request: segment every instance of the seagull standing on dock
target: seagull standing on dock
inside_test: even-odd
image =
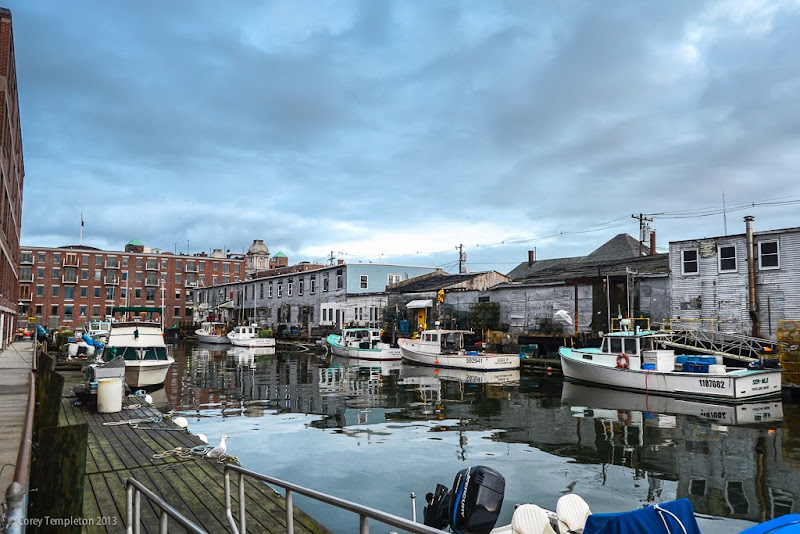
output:
[[[219,444],[208,452],[205,457],[212,458],[218,458],[225,455],[227,448],[225,440],[231,437],[227,435],[222,435]]]

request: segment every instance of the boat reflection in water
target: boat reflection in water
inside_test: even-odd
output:
[[[420,383],[431,383],[443,380],[460,382],[468,384],[501,384],[519,381],[520,377],[519,369],[515,369],[492,371],[480,371],[464,369],[446,368],[438,368],[427,366],[407,364],[402,365],[400,376],[403,384]],[[424,379],[416,381],[417,377]]]
[[[276,351],[275,347],[251,347],[231,346],[227,352],[228,356],[234,359],[241,366],[253,367],[257,365],[258,356],[268,356],[275,355]]]
[[[793,484],[787,484],[786,474],[792,471],[791,463],[783,455],[783,406],[781,401],[758,401],[734,405],[671,398],[605,389],[565,382],[562,394],[562,405],[569,407],[572,417],[579,420],[576,439],[579,445],[593,444],[595,457],[604,463],[629,467],[647,480],[647,502],[656,502],[664,497],[665,482],[677,482],[674,498],[690,498],[696,513],[758,522],[791,512],[794,504]],[[574,454],[579,461],[588,451]]]
[[[599,410],[615,412],[620,420],[629,422],[633,420],[644,421],[679,415],[691,416],[702,420],[721,425],[742,425],[779,422],[783,420],[783,406],[781,400],[761,401],[735,404],[719,403],[652,395],[594,387],[565,382],[562,391],[562,404],[570,406],[574,412],[594,413],[596,418]]]

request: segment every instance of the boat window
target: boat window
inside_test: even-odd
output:
[[[625,348],[624,352],[630,355],[634,355],[638,354],[637,345],[637,338],[624,338],[624,348]]]
[[[640,341],[640,346],[642,351],[647,351],[652,350],[654,349],[653,344],[653,338],[647,337],[645,338],[641,338]]]
[[[609,352],[614,353],[618,353],[623,352],[622,347],[622,339],[620,338],[609,338],[610,344],[610,348]]]

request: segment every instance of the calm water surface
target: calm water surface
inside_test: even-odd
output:
[[[176,346],[176,361],[166,386],[156,397],[188,419],[191,432],[205,434],[214,445],[223,433],[230,436],[228,452],[238,457],[247,468],[405,517],[411,518],[410,492],[417,494],[417,515],[421,522],[424,496],[440,482],[449,487],[457,471],[471,465],[487,465],[499,471],[507,481],[501,524],[509,523],[514,503],[532,502],[552,510],[561,495],[574,492],[584,497],[593,512],[615,512],[682,497],[691,499],[703,534],[733,533],[760,521],[799,510],[795,502],[800,496],[800,410],[797,405],[775,402],[731,408],[624,394],[567,384],[556,378],[510,372],[483,374],[430,369],[393,362],[383,363],[347,360],[293,347],[280,347],[275,354],[262,354],[246,349],[185,343]],[[296,496],[296,504],[337,533],[358,532],[358,516]],[[371,521],[370,532],[388,532],[393,529]]]

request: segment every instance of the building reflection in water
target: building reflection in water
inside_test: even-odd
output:
[[[463,461],[470,431],[491,432],[492,442],[526,445],[575,462],[600,466],[602,486],[609,466],[630,468],[635,485],[646,485],[647,502],[665,501],[664,484],[674,489],[676,498],[689,497],[698,514],[757,522],[798,511],[796,503],[800,494],[800,406],[775,402],[757,403],[734,406],[691,402],[578,386],[550,377],[520,376],[518,371],[498,373],[473,373],[404,365],[399,362],[362,361],[302,352],[259,352],[248,349],[185,344],[177,346],[176,359],[164,390],[154,396],[179,411],[203,417],[261,417],[284,412],[322,415],[308,425],[361,439],[380,440],[387,434],[387,423],[432,422],[429,432],[457,432]]]

